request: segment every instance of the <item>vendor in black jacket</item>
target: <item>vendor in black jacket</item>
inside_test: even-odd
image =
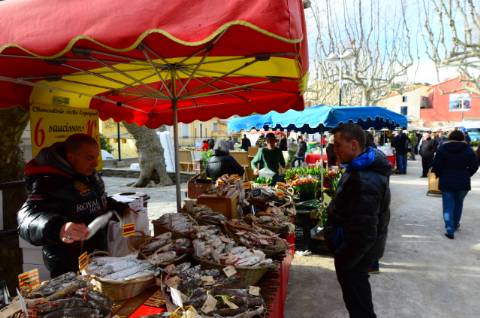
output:
[[[219,140],[214,148],[214,156],[210,157],[207,164],[206,171],[207,176],[214,180],[225,174],[236,174],[242,177],[244,173],[244,169],[229,153],[229,146],[227,141],[223,140]]]
[[[360,317],[365,318],[376,317],[373,306],[371,289],[368,279],[368,269],[371,264],[382,257],[385,246],[390,215],[389,209],[390,201],[389,178],[391,167],[383,153],[370,147],[365,147],[366,137],[362,128],[355,124],[346,124],[334,129],[334,147],[338,160],[347,167],[341,179],[336,193],[328,208],[328,218],[325,237],[334,254],[335,266],[338,280],[342,289],[344,301],[351,318]]]
[[[38,155],[26,165],[25,172],[28,197],[17,216],[20,237],[37,246],[43,246],[43,256],[45,264],[52,277],[71,271],[78,272],[78,258],[82,252],[86,251],[90,253],[96,250],[107,250],[106,227],[100,230],[86,241],[89,231],[87,225],[97,217],[112,209],[122,212],[127,209],[126,205],[107,199],[103,182],[95,170],[98,163],[99,149],[97,142],[87,134],[76,134],[69,137],[63,142],[58,142],[47,148],[42,149]]]

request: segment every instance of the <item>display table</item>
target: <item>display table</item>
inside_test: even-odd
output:
[[[310,165],[311,164],[315,164],[320,161],[321,157],[321,154],[319,153],[307,153],[305,156],[305,163]],[[323,161],[326,162],[327,162],[328,158],[326,153],[324,153],[323,156]]]

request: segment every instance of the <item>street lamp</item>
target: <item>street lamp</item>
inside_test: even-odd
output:
[[[338,105],[341,106],[342,104],[342,88],[343,84],[342,71],[343,66],[342,61],[350,60],[354,58],[355,54],[353,50],[351,49],[347,49],[340,55],[336,54],[338,53],[333,53],[329,54],[327,58],[325,60],[328,62],[333,62],[338,63],[339,75],[339,101]]]

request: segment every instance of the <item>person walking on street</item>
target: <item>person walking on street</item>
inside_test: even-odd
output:
[[[295,167],[295,163],[298,162],[298,166],[301,166],[302,164],[305,160],[305,154],[307,149],[307,145],[302,136],[300,134],[297,139],[298,145],[297,152],[296,152],[294,161],[292,163],[292,167]]]
[[[369,267],[383,256],[385,247],[390,216],[390,200],[389,177],[391,173],[391,165],[383,153],[375,148],[365,147],[366,142],[365,133],[359,125],[353,124],[346,124],[333,129],[335,150],[339,162],[346,166],[346,170],[341,179],[335,195],[327,209],[328,217],[325,232],[326,243],[334,254],[334,262],[338,281],[341,287],[345,304],[351,318],[376,318],[374,309],[368,271]]]
[[[472,149],[466,144],[464,134],[458,130],[454,130],[448,137],[448,141],[443,143],[438,149],[433,162],[432,170],[439,178],[439,188],[442,192],[443,217],[446,231],[445,236],[450,239],[454,239],[454,233],[460,226],[460,222],[462,214],[464,198],[471,189],[471,178],[478,168],[478,161],[476,156]]]
[[[433,139],[431,138],[429,133],[424,133],[419,146],[419,153],[422,159],[422,173],[421,177],[427,177],[428,172],[432,165],[435,152],[435,144]]]
[[[42,149],[36,157],[25,165],[26,187],[29,196],[17,215],[20,237],[36,246],[42,246],[42,254],[45,265],[53,278],[67,272],[78,272],[78,258],[83,251],[90,253],[96,250],[107,251],[107,227],[105,226],[95,233],[91,233],[87,226],[97,217],[108,213],[109,210],[115,210],[121,215],[130,211],[128,205],[116,201],[106,195],[104,183],[96,171],[100,149],[96,140],[87,134],[75,134],[70,136],[63,142],[58,142],[49,147]]]
[[[243,151],[248,151],[248,148],[251,147],[251,142],[249,138],[248,138],[246,134],[244,134],[242,139],[241,142],[241,149],[245,150]]]
[[[392,141],[392,147],[395,148],[396,153],[396,157],[398,172],[400,174],[406,174],[407,170],[407,154],[409,151],[409,141],[407,136],[403,131],[399,131]]]

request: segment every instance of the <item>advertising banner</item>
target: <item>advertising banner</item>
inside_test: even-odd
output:
[[[61,106],[44,106],[32,105],[30,108],[30,117],[32,149],[32,157],[36,156],[41,149],[49,146],[56,142],[64,141],[69,136],[78,133],[85,133],[95,138],[99,143],[99,130],[98,111],[84,108],[77,108]]]

